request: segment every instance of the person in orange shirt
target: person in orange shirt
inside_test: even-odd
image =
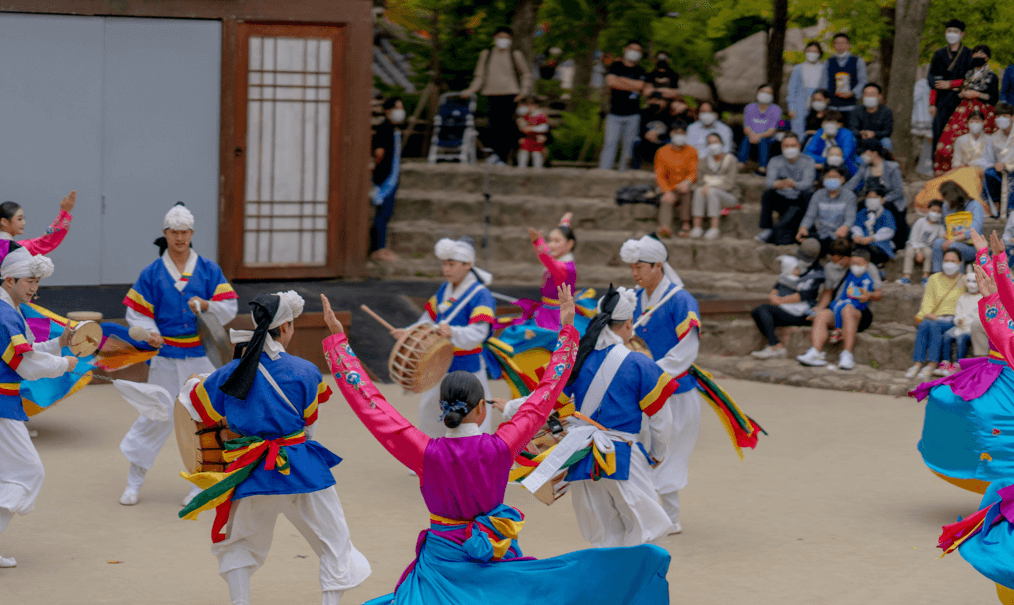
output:
[[[682,227],[679,233],[679,237],[688,237],[691,230],[691,185],[696,181],[698,158],[697,149],[687,144],[686,123],[676,122],[671,128],[669,144],[659,149],[655,156],[654,165],[658,187],[661,191],[659,218],[659,235],[669,238],[672,234],[673,209],[675,205],[679,204]]]

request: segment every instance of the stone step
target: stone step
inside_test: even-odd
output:
[[[555,168],[539,170],[504,166],[494,167],[483,165],[472,166],[457,164],[432,164],[410,162],[401,164],[400,188],[477,193],[487,192],[493,195],[533,195],[549,197],[594,197],[615,199],[616,190],[623,186],[655,182],[654,173],[646,170],[635,170],[622,172],[573,168]]]

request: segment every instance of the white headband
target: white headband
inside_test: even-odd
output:
[[[634,264],[640,262],[653,263],[663,263],[663,273],[670,281],[678,287],[684,287],[682,280],[668,262],[668,252],[666,246],[659,240],[648,234],[637,240],[633,239],[626,240],[620,249],[620,256],[622,261],[627,264]]]
[[[434,249],[436,257],[441,260],[452,260],[465,263],[474,263],[475,259],[475,251],[474,246],[467,241],[442,238],[436,244]]]
[[[195,220],[193,215],[186,207],[181,204],[177,204],[171,208],[164,218],[164,229],[181,230],[193,230]]]
[[[34,256],[25,248],[21,247],[7,255],[0,266],[0,278],[16,278],[37,277],[41,279],[48,278],[54,271],[54,265],[50,258],[42,255]]]
[[[618,287],[616,291],[619,297],[611,316],[612,321],[625,321],[633,318],[636,302],[636,294],[634,290],[623,287]],[[602,312],[601,307],[604,297],[599,300],[597,307],[597,312]]]
[[[297,293],[292,290],[274,293],[280,298],[279,307],[268,329],[273,329],[297,318],[303,311],[305,303],[304,299]]]

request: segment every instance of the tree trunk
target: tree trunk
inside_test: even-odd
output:
[[[918,150],[911,134],[911,117],[913,106],[913,92],[919,60],[920,41],[927,16],[930,0],[897,0],[895,12],[895,39],[891,64],[892,75],[887,96],[887,101],[894,115],[894,129],[892,137],[896,157],[902,162],[903,168],[913,165],[914,152]]]
[[[591,99],[593,90],[591,84],[596,53],[600,34],[608,22],[608,9],[605,5],[604,1],[595,7],[594,20],[587,28],[581,29],[588,34],[579,41],[574,47],[587,50],[580,51],[574,56],[575,68],[572,99]]]
[[[767,82],[773,87],[776,104],[780,98],[780,90],[783,79],[785,38],[788,18],[788,0],[773,0],[773,14],[772,25],[768,35],[767,64]]]
[[[534,64],[534,37],[536,26],[536,17],[541,4],[541,0],[517,0],[511,26],[513,31],[513,47],[521,51],[530,67]]]
[[[891,68],[891,64],[893,60],[895,28],[896,28],[896,12],[895,7],[881,7],[881,16],[886,20],[889,30],[880,40],[881,85],[884,91],[888,90],[890,82]]]

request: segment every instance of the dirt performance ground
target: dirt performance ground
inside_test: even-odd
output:
[[[705,408],[701,435],[692,459],[690,484],[682,493],[684,534],[660,541],[673,556],[669,572],[671,603],[702,605],[753,604],[944,604],[996,602],[994,586],[956,554],[939,561],[935,544],[941,526],[976,511],[981,497],[935,479],[923,464],[916,449],[922,425],[923,406],[910,399],[813,390],[727,380],[722,385],[771,433],[740,463],[714,413]],[[91,386],[29,422],[48,475],[34,513],[14,519],[0,539],[0,554],[17,557],[18,568],[0,570],[0,601],[3,605],[122,604],[216,605],[230,603],[227,588],[210,553],[211,512],[191,523],[176,516],[189,484],[177,476],[182,467],[174,439],[169,441],[151,470],[137,506],[123,507],[116,502],[125,484],[128,464],[118,450],[118,443],[136,416],[111,386]],[[389,592],[412,557],[418,534],[429,522],[416,480],[376,442],[337,395],[321,408],[317,439],[345,459],[333,472],[356,547],[369,559],[374,573],[363,585],[348,592],[342,603],[355,604]],[[292,525],[280,516],[268,562],[252,578],[252,603],[319,604],[318,559]],[[527,513],[520,541],[524,554],[544,558],[588,547],[577,528],[569,495],[549,508],[510,485],[507,502]],[[411,421],[416,419],[417,399],[387,385],[381,390]],[[503,382],[494,384],[494,392],[505,393]]]

